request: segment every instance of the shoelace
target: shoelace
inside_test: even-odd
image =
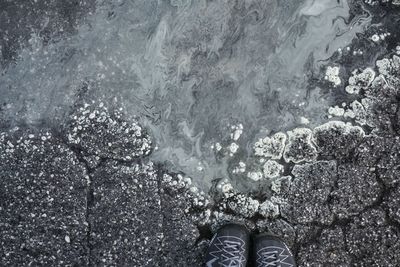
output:
[[[241,248],[241,244],[242,243],[229,240],[225,240],[223,243],[221,258],[222,257],[220,264],[225,267],[240,267],[243,260],[243,251],[239,248]]]
[[[278,257],[278,251],[267,251],[262,253],[261,252],[262,259],[261,257],[261,262],[263,265],[263,267],[277,267],[281,265],[277,265],[281,262]]]

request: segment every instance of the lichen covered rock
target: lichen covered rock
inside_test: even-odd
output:
[[[110,158],[118,160],[129,161],[140,156],[145,156],[149,154],[151,150],[151,141],[147,131],[140,126],[136,121],[127,121],[122,113],[118,110],[110,110],[101,102],[99,103],[84,104],[76,109],[70,116],[70,119],[67,125],[67,137],[68,143],[82,149],[88,155],[93,155],[102,158]]]

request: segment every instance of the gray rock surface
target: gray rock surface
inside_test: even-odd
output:
[[[27,266],[86,265],[88,261],[88,227],[86,219],[87,213],[87,172],[76,156],[71,150],[48,130],[35,131],[15,129],[9,132],[0,134],[0,240],[0,266]]]
[[[156,256],[161,254],[162,226],[162,215],[158,190],[158,178],[152,164],[135,164],[131,166],[119,166],[114,160],[103,164],[91,174],[92,180],[91,186],[93,197],[92,204],[89,209],[90,241],[91,254],[90,261],[94,266],[108,266],[114,264],[120,266],[156,266],[160,259]]]
[[[298,223],[302,224],[306,223],[319,222],[325,224],[331,223],[333,220],[333,216],[328,203],[330,194],[333,189],[334,184],[337,179],[337,167],[334,161],[323,162],[319,162],[297,166],[296,165],[292,172],[295,177],[288,192],[282,196],[287,199],[287,203],[283,208],[281,212],[283,216],[293,223]]]
[[[87,163],[83,154],[90,155],[90,150],[77,150],[72,146],[65,145],[63,138],[55,137],[51,130],[36,131],[27,129],[20,129],[0,134],[0,166],[1,198],[0,215],[1,235],[0,240],[2,248],[0,266],[23,266],[32,265],[47,266],[69,265],[86,266],[108,266],[112,265],[125,266],[193,266],[200,265],[204,249],[197,249],[199,233],[193,212],[191,212],[193,195],[189,190],[189,182],[183,180],[180,176],[163,173],[160,166],[154,166],[152,162],[120,162],[110,159],[103,159],[94,167]],[[204,247],[205,243],[200,241],[199,246]]]
[[[340,227],[336,227],[332,229],[323,229],[318,239],[314,242],[305,246],[301,246],[298,256],[298,262],[299,266],[349,266],[350,260],[350,256],[348,252],[345,247],[344,235],[343,231]]]

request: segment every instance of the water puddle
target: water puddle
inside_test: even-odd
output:
[[[369,17],[351,17],[348,1],[315,0],[299,1],[227,1],[148,1],[126,1],[110,4],[99,2],[96,12],[88,19],[89,23],[81,26],[77,34],[45,46],[33,33],[29,47],[20,52],[20,58],[0,79],[0,92],[7,105],[3,112],[8,119],[22,118],[27,123],[61,118],[75,100],[78,89],[86,82],[93,85],[89,96],[93,99],[118,99],[130,115],[138,115],[144,124],[151,129],[158,149],[151,155],[155,161],[169,162],[171,169],[186,172],[200,187],[208,188],[214,178],[224,178],[232,175],[228,169],[241,172],[240,160],[244,163],[253,152],[253,146],[258,138],[301,125],[312,127],[323,122],[334,95],[333,82],[331,93],[320,89],[312,83],[313,78],[321,78],[333,53],[348,46],[358,33],[363,32],[370,23]]]

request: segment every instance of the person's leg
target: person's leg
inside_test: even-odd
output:
[[[256,237],[254,240],[252,252],[252,259],[255,267],[274,267],[278,266],[285,267],[295,267],[296,265],[294,257],[292,253],[288,247],[283,240],[276,236],[265,234]]]
[[[205,267],[245,267],[248,261],[249,247],[250,238],[248,230],[243,226],[235,224],[229,224],[220,228],[214,236],[211,241],[206,255]]]

